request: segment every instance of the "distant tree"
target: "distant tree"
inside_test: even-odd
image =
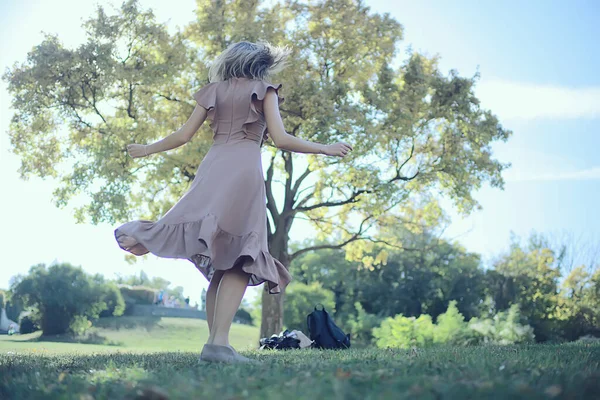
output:
[[[31,267],[28,275],[17,278],[11,287],[12,295],[23,302],[24,306],[35,308],[39,317],[39,325],[45,335],[63,334],[73,328],[74,324],[78,326],[77,330],[81,329],[82,322],[99,317],[100,313],[108,308],[107,301],[114,293],[96,279],[85,273],[82,268],[66,264],[55,264],[48,267],[42,263]]]
[[[586,266],[580,266],[573,269],[563,282],[561,286],[561,292],[559,297],[558,318],[561,322],[562,328],[562,335],[568,340],[575,340],[582,336],[589,335],[600,337],[600,266],[591,274]]]
[[[395,228],[393,241],[400,242],[405,247],[403,251],[383,245],[374,247],[369,251],[358,255],[362,262],[348,261],[344,252],[337,250],[324,250],[304,254],[292,263],[291,270],[297,281],[307,283],[318,282],[325,288],[334,292],[337,312],[336,316],[344,320],[350,320],[357,315],[355,305],[358,301],[366,314],[384,317],[400,314],[407,316],[417,316],[426,313],[435,318],[446,310],[450,301],[455,300],[460,311],[468,319],[479,315],[482,301],[485,297],[485,275],[482,268],[479,255],[468,252],[458,244],[448,242],[427,231],[412,232]],[[389,238],[380,238],[387,242]]]
[[[557,309],[559,298],[559,291],[558,280],[561,274],[555,251],[551,249],[549,243],[542,237],[534,234],[526,245],[522,245],[517,238],[513,238],[510,250],[495,262],[492,270],[488,271],[486,275],[486,290],[493,300],[495,309],[499,311],[508,310],[512,304],[518,304],[521,308],[521,313],[534,329],[536,340],[543,341],[560,337],[560,327],[557,320]]]

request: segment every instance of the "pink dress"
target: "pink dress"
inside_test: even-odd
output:
[[[261,158],[261,146],[266,134],[266,124],[261,104],[269,87],[278,91],[282,86],[244,78],[234,78],[227,81],[210,83],[193,95],[197,103],[208,111],[208,119],[214,133],[212,146],[200,164],[190,188],[178,202],[158,221],[139,220],[126,223],[115,230],[115,237],[121,248],[135,255],[142,255],[149,252],[159,257],[188,259],[210,280],[215,270],[226,270],[239,266],[251,276],[249,285],[257,285],[266,282],[270,293],[280,293],[292,279],[286,268],[269,254],[267,236],[266,193]],[[133,238],[136,244],[126,247],[122,242],[125,237]]]

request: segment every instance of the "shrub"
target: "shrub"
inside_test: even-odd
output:
[[[125,302],[128,303],[137,304],[150,305],[154,304],[155,299],[157,290],[141,286],[137,286],[119,285],[119,289]]]
[[[43,263],[31,268],[28,275],[19,279],[13,283],[11,289],[13,297],[22,302],[25,306],[37,309],[39,313],[39,325],[43,331],[44,335],[53,335],[66,333],[73,323],[79,331],[84,325],[80,323],[83,318],[97,318],[100,312],[108,308],[102,296],[106,293],[106,285],[97,281],[87,274],[79,267],[75,267],[69,264],[56,264],[47,268]]]
[[[284,305],[284,324],[289,330],[296,329],[307,332],[306,320],[308,315],[314,308],[318,304],[322,304],[331,316],[335,311],[335,304],[333,292],[327,289],[322,288],[321,284],[316,282],[308,285],[300,283],[293,283],[289,285],[286,294]]]
[[[383,321],[380,327],[373,330],[373,334],[377,347],[384,348],[392,347],[396,348],[427,347],[433,343],[434,335],[434,326],[430,316],[423,314],[419,318],[411,317],[406,317],[402,315],[398,315],[394,317],[390,317]]]
[[[24,316],[20,319],[19,324],[19,333],[24,334],[32,333],[40,329],[37,323],[33,317],[29,316]]]
[[[532,326],[521,324],[521,318],[520,309],[518,305],[514,304],[505,312],[499,312],[492,318],[486,318],[482,319],[474,318],[470,321],[468,327],[474,334],[477,342],[482,343],[487,343],[504,345],[531,342],[535,339]]]
[[[92,325],[91,321],[83,315],[76,315],[71,321],[69,325],[69,331],[76,335],[83,335]]]
[[[534,339],[533,328],[520,322],[521,318],[519,307],[513,304],[507,312],[500,312],[492,318],[472,318],[467,325],[457,308],[455,302],[450,302],[446,312],[438,316],[437,324],[433,324],[430,315],[422,314],[419,318],[398,316],[388,318],[382,322],[380,327],[373,329],[376,345],[381,348],[393,347],[402,348],[409,348],[413,346],[426,347],[435,344],[469,345],[483,343],[503,345],[530,342]]]
[[[459,342],[467,336],[467,325],[462,314],[459,311],[456,305],[456,301],[450,301],[446,312],[440,314],[437,318],[433,339],[435,343],[450,343],[459,344]]]
[[[114,284],[107,284],[105,288],[104,293],[102,299],[106,304],[107,308],[100,313],[99,317],[122,316],[125,310],[125,302],[122,294],[118,287]]]
[[[239,308],[236,313],[234,319],[235,320],[241,323],[246,324],[252,325],[253,323],[253,318],[249,311],[243,308]]]
[[[367,313],[358,301],[354,305],[356,312],[356,316],[350,316],[346,323],[349,329],[352,340],[356,343],[365,345],[370,344],[373,340],[373,329],[381,324],[382,318],[378,315]]]

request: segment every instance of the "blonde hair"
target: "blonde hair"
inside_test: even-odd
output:
[[[243,77],[251,79],[264,80],[269,76],[278,72],[283,69],[290,53],[289,49],[285,47],[279,47],[273,46],[267,43],[254,43],[244,41],[232,44],[214,60],[209,70],[209,78],[210,82],[224,81],[236,77]]]

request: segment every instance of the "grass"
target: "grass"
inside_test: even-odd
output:
[[[85,337],[74,339],[67,337],[56,337],[48,338],[40,337],[41,332],[31,334],[14,336],[0,335],[0,354],[10,352],[61,353],[68,352],[89,353],[126,351],[130,352],[199,351],[208,337],[208,327],[206,321],[198,319],[146,317],[121,317],[119,318],[103,318],[98,321],[90,334]],[[250,326],[234,324],[231,333],[231,341],[233,346],[240,349],[248,349],[255,348],[258,342],[259,336],[258,328]]]
[[[529,399],[594,399],[600,392],[600,345],[594,343],[461,348],[445,347],[411,351],[371,349],[336,351],[301,350],[284,352],[248,351],[243,353],[261,361],[259,365],[218,365],[198,363],[199,344],[205,333],[193,332],[194,325],[204,329],[199,321],[166,319],[150,322],[148,332],[135,321],[122,320],[128,327],[117,328],[117,321],[110,321],[96,332],[111,340],[120,341],[120,345],[77,344],[41,341],[8,342],[6,338],[0,339],[0,399],[243,399],[412,399],[462,399],[475,398],[498,399],[514,398]],[[235,326],[233,335],[242,343],[255,342],[256,328]],[[46,351],[32,350],[41,345]]]

